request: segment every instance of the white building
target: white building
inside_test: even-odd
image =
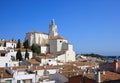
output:
[[[15,40],[0,40],[0,47],[12,48],[16,48],[17,44],[17,41]]]
[[[35,83],[35,73],[30,73],[29,70],[23,69],[16,69],[18,70],[14,70],[13,78],[12,83]]]
[[[4,50],[0,50],[0,67],[4,67],[8,66],[9,62],[11,59],[11,58],[8,54],[8,52]]]
[[[31,47],[32,45],[33,44],[44,45],[48,44],[48,34],[43,33],[41,32],[34,31],[26,33],[25,41],[26,40],[28,40],[30,45]]]
[[[49,26],[49,39],[50,39],[58,35],[57,30],[57,26],[54,21],[54,19],[52,19],[51,24]]]
[[[9,68],[7,67],[5,68],[0,68],[1,73],[2,71],[1,76],[2,76],[0,80],[0,83],[36,83],[36,76],[35,78],[36,74],[35,73],[30,71],[27,67],[13,67]]]
[[[11,59],[11,55],[9,55],[9,52],[4,50],[0,50],[0,67],[4,67],[17,66],[19,65],[19,62],[17,61],[12,61]]]
[[[72,43],[71,45],[65,38],[64,38],[57,33],[57,26],[54,21],[54,18],[51,22],[50,26],[49,27],[49,34],[46,34],[39,32],[32,31],[34,32],[28,32],[26,35],[26,39],[25,37],[26,41],[28,39],[30,43],[30,45],[35,44],[40,45],[41,47],[41,53],[45,53],[46,55],[46,53],[55,54],[57,55],[56,59],[62,62],[62,61],[65,62],[73,61],[77,60],[75,58],[76,55],[73,49]]]
[[[44,54],[49,52],[49,46],[45,45],[40,45],[41,53],[45,53]]]
[[[24,61],[25,57],[26,49],[20,48],[21,49],[16,48],[14,49],[8,49],[9,52],[8,53],[9,57],[10,55],[12,60],[16,60],[16,55],[18,50],[20,50],[22,55],[22,58]],[[29,54],[29,58],[30,60],[33,56],[33,54],[31,50],[27,49],[27,50]]]
[[[20,50],[22,55],[23,61],[25,58],[26,49],[20,48],[22,49],[16,49],[18,48],[14,49],[13,55],[14,53],[15,55],[14,56],[16,60],[16,54],[18,50]],[[33,54],[31,50],[29,49],[27,49],[27,51],[29,54],[29,58],[30,60],[33,56]]]

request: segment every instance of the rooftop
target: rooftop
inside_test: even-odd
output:
[[[47,55],[39,56],[34,57],[40,59],[50,58],[54,58],[58,55],[54,54],[45,54]]]
[[[51,40],[58,39],[65,39],[65,38],[59,35],[56,36],[50,39],[53,39]]]
[[[0,68],[0,78],[12,78],[14,76],[12,75],[11,75],[7,72],[6,72],[5,68]]]
[[[100,77],[101,75],[101,82],[103,82],[113,80],[120,80],[120,74],[115,73],[113,72],[107,71],[106,70],[104,75],[101,71]],[[85,77],[88,77],[90,79],[94,79],[94,75],[96,75],[94,73],[90,73]]]
[[[26,61],[29,62],[31,64],[39,64],[41,63],[34,59],[30,59]]]

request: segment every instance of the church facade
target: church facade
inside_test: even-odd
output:
[[[53,18],[49,27],[49,33],[47,34],[40,32],[34,31],[26,33],[26,38],[24,39],[28,40],[30,45],[35,44],[40,45],[41,49],[41,53],[44,53],[57,54],[57,60],[64,62],[74,61],[76,60],[75,57],[76,55],[74,50],[73,49],[73,45],[68,42],[68,40],[67,40],[63,37],[58,34],[57,30],[57,26],[54,21],[54,20]]]

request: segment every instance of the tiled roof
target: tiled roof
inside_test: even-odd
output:
[[[45,68],[42,66],[30,66],[30,69],[33,70],[43,70]]]
[[[27,66],[17,66],[15,67],[11,67],[13,71],[14,70],[24,69],[24,70],[28,68]]]
[[[120,61],[118,61],[118,68],[120,68]]]
[[[63,75],[59,73],[54,73],[56,74],[53,74],[49,76],[51,80],[55,80],[55,83],[68,83],[68,78],[67,78]]]
[[[46,33],[36,31],[32,31],[27,33],[28,34],[34,34],[35,33],[44,34],[49,35]]]
[[[14,40],[15,41],[9,40],[5,40],[5,42],[16,43],[18,42]]]
[[[0,78],[12,78],[14,76],[9,74],[9,72],[8,74],[4,68],[0,68]]]
[[[30,69],[33,70],[42,70],[46,68],[47,69],[59,69],[61,67],[59,65],[49,66],[51,65],[48,65],[44,66],[30,66]]]
[[[36,56],[35,58],[41,59],[50,58],[54,58],[58,55],[54,54],[48,54],[45,56]]]
[[[0,50],[0,53],[8,53],[8,51],[4,50]]]
[[[120,80],[120,74],[114,73],[115,72],[105,71],[105,74],[100,73],[102,74],[100,74],[101,78],[101,82],[104,82],[112,80]],[[90,73],[86,76],[90,79],[94,79],[94,73]]]
[[[62,70],[61,68],[61,74],[62,74],[67,77],[75,76],[83,73],[83,70],[79,68],[75,67],[77,66],[70,65],[66,64],[68,65],[64,65],[63,68]]]
[[[55,54],[62,54],[66,52],[68,50],[62,50],[60,51],[59,51]]]
[[[39,64],[41,63],[34,59],[30,59],[26,61],[29,62],[31,64]]]
[[[65,38],[59,35],[56,36],[50,39],[53,39],[51,40],[58,39],[65,39]]]
[[[55,66],[48,65],[47,64],[46,69],[59,69],[61,67],[58,65],[53,65]]]
[[[76,61],[74,62],[70,62],[70,64],[73,64],[77,66],[83,66],[87,65],[94,66],[95,63],[91,62],[80,62]]]
[[[4,41],[0,41],[0,43],[4,44],[5,42],[16,43],[18,42],[14,40],[2,40]]]
[[[15,48],[14,50],[16,51],[21,50],[23,52],[25,52],[27,50],[23,48]],[[33,52],[29,49],[27,49],[28,52]]]

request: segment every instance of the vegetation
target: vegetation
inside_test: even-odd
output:
[[[19,40],[18,38],[17,48],[21,48],[20,38]]]
[[[29,54],[27,48],[25,54],[25,59],[29,59]]]
[[[40,48],[41,47],[35,44],[32,44],[31,49],[33,53],[41,54],[39,53],[41,53]]]
[[[22,57],[21,50],[18,50],[16,56],[16,60],[17,60],[21,61],[22,59]]]
[[[28,49],[30,46],[29,45],[29,41],[27,40],[25,40],[24,44],[23,42],[24,48]]]
[[[80,55],[87,56],[100,58],[105,58],[107,57],[97,54],[92,53],[90,54],[82,54]]]
[[[6,47],[6,40],[4,43],[4,47]]]

